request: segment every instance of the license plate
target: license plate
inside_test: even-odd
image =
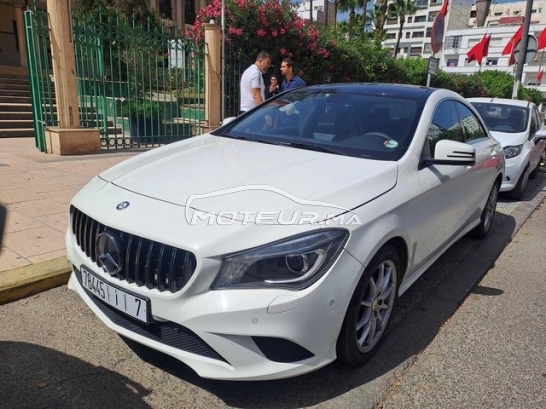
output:
[[[81,266],[82,286],[92,293],[95,296],[116,309],[125,313],[143,322],[148,323],[148,299],[141,298],[115,287],[104,281],[89,271],[85,267]]]

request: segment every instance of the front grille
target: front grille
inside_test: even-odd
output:
[[[134,283],[140,287],[144,286],[150,289],[156,289],[160,291],[176,292],[183,288],[188,282],[195,271],[196,261],[194,254],[190,252],[108,227],[91,218],[73,206],[70,209],[72,231],[76,238],[77,246],[99,267],[96,247],[97,235],[106,231],[113,233],[120,237],[125,245],[123,249],[121,270],[111,277],[130,283]]]
[[[93,302],[113,323],[134,333],[163,344],[175,348],[194,354],[228,363],[225,359],[193,332],[187,328],[172,322],[153,322],[147,324],[136,320],[120,312],[105,304],[84,288],[85,291]],[[81,272],[76,268],[73,269],[80,284],[82,283]]]

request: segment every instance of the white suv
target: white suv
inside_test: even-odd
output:
[[[504,150],[506,161],[506,169],[500,191],[509,193],[512,198],[519,200],[523,197],[529,178],[534,179],[539,171],[540,161],[546,146],[546,132],[541,130],[542,123],[538,108],[534,103],[526,101],[496,98],[468,98],[469,102],[477,109],[492,135],[496,139],[500,142]]]

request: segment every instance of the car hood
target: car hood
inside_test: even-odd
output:
[[[509,133],[494,131],[490,131],[491,135],[500,143],[503,148],[509,146],[515,146],[524,144],[527,140],[528,132],[513,133]]]
[[[217,214],[221,212],[229,217],[232,212],[238,212],[236,219],[243,211],[251,214],[247,220],[254,220],[255,212],[298,210],[318,212],[322,217],[341,214],[373,199],[393,188],[397,180],[398,166],[396,162],[377,161],[293,148],[289,147],[204,135],[138,155],[102,173],[101,178],[127,190],[149,197],[196,210]]]

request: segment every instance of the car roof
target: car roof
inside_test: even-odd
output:
[[[503,98],[493,98],[475,97],[470,98],[466,98],[469,102],[490,103],[515,106],[522,107],[527,107],[531,106],[532,102],[520,100]]]
[[[433,93],[441,90],[442,91],[452,92],[452,91],[422,86],[405,84],[373,83],[336,83],[332,84],[327,84],[313,85],[305,87],[306,90],[327,90],[375,94],[379,94],[387,96],[397,96],[411,98],[427,98]]]

